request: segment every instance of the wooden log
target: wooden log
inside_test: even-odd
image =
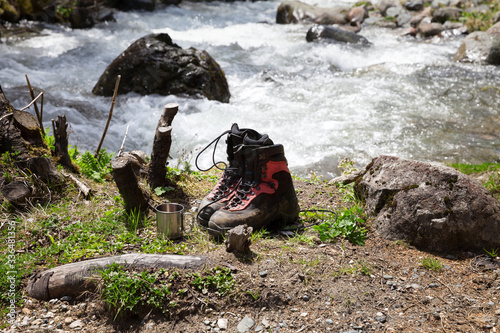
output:
[[[88,199],[90,196],[92,189],[72,175],[64,172],[61,173],[66,177],[69,178],[75,183],[78,188],[80,192],[84,197],[86,199]]]
[[[112,160],[111,164],[113,171],[113,177],[120,193],[124,200],[126,212],[140,212],[144,213],[147,212],[149,206],[148,203],[149,198],[146,191],[141,188],[134,172],[133,166],[129,159],[121,156]]]
[[[167,186],[171,185],[171,183],[166,177],[166,166],[172,141],[171,136],[172,127],[171,126],[173,120],[178,110],[178,104],[174,103],[170,103],[165,106],[158,123],[155,135],[148,171],[148,183],[151,188],[154,189],[158,187]]]
[[[77,297],[86,291],[93,291],[96,287],[96,280],[99,276],[98,272],[115,263],[138,269],[163,268],[198,269],[202,268],[209,264],[208,260],[203,256],[164,255],[160,254],[147,254],[134,253],[116,256],[93,259],[64,265],[50,269],[32,276],[28,282],[27,288],[27,292],[29,296],[39,300],[48,300],[65,296]]]
[[[53,132],[55,140],[55,154],[58,158],[58,162],[72,172],[78,173],[78,169],[73,163],[69,155],[68,148],[68,137],[67,130],[68,124],[65,115],[59,115],[56,120],[52,120]]]

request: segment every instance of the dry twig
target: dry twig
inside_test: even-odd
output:
[[[34,104],[35,110],[38,120],[41,129],[42,127],[43,129],[43,124],[42,122],[43,120],[38,108],[36,101]],[[32,100],[36,100],[35,97],[34,91],[31,85],[27,74],[25,74],[26,79],[29,90]]]
[[[112,102],[108,118],[102,137],[95,154],[94,157],[98,159],[99,161],[99,152],[107,132],[113,113],[114,106],[116,102],[116,98],[121,77],[121,75],[117,75],[117,80],[115,86],[114,93],[112,98]]]

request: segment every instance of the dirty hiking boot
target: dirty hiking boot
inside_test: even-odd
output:
[[[216,142],[223,135],[228,134],[227,141],[227,157],[228,163],[225,168],[222,175],[219,179],[215,186],[203,199],[200,204],[198,209],[197,220],[202,227],[207,227],[210,218],[214,212],[227,204],[241,180],[243,172],[243,158],[239,157],[240,153],[235,151],[242,143],[245,135],[251,138],[258,139],[263,135],[252,129],[239,129],[238,124],[233,124],[231,130],[225,132],[211,143]],[[217,167],[217,164],[214,160],[213,167]],[[209,169],[201,171],[208,171]],[[202,150],[200,154],[204,151]]]
[[[243,144],[237,152],[240,153],[239,157],[243,157],[244,171],[243,177],[235,193],[227,204],[212,215],[208,224],[208,232],[214,236],[218,236],[239,225],[245,224],[256,229],[271,226],[281,226],[297,220],[300,209],[284,153],[284,147],[280,144],[274,144],[264,135],[257,141],[245,136]]]

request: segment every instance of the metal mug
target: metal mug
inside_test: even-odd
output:
[[[195,216],[188,212],[184,212],[184,208],[181,204],[173,203],[166,203],[158,205],[155,209],[156,213],[158,235],[163,235],[161,236],[172,240],[180,238],[183,236],[183,231],[187,232],[184,226],[184,214],[189,214],[192,218],[189,231],[191,231],[194,225]]]

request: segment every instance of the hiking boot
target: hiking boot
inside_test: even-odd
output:
[[[243,175],[243,158],[239,156],[242,153],[236,152],[237,148],[241,146],[245,135],[254,139],[258,139],[263,136],[253,129],[239,129],[238,124],[233,124],[231,130],[225,132],[211,143],[219,140],[222,135],[228,134],[227,141],[227,157],[228,163],[225,168],[222,175],[219,179],[215,186],[203,199],[200,204],[198,209],[197,220],[202,227],[207,227],[211,216],[219,209],[227,204],[231,198]],[[214,160],[214,166],[218,167],[215,162]]]
[[[208,232],[214,236],[218,236],[239,225],[245,224],[254,228],[254,230],[264,227],[272,226],[272,227],[285,225],[297,220],[300,209],[289,170],[287,166],[287,161],[284,155],[284,147],[280,144],[273,144],[265,135],[258,140],[253,140],[246,136],[242,145],[237,152],[239,157],[244,157],[244,172],[241,182],[230,200],[226,205],[215,212],[211,217],[208,224]]]

